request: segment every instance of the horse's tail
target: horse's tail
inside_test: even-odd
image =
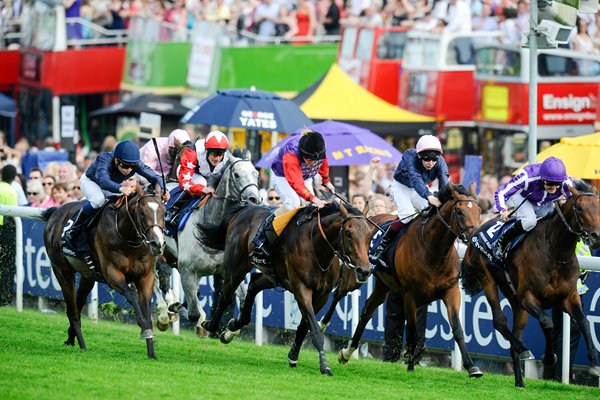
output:
[[[209,253],[217,253],[224,250],[226,239],[227,228],[231,219],[243,206],[236,205],[228,209],[223,218],[220,224],[196,224],[196,238],[204,248],[205,251]]]
[[[461,267],[460,277],[462,284],[462,286],[466,293],[472,296],[477,294],[482,291],[482,287],[480,282],[478,278],[476,269],[469,263],[464,261]]]

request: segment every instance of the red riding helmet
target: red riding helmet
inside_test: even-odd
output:
[[[212,149],[227,150],[229,147],[229,142],[227,136],[223,133],[219,131],[211,131],[206,137],[204,145],[205,149]]]

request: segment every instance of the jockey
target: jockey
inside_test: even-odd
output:
[[[314,194],[313,179],[317,173],[322,177],[323,185],[330,191],[334,193],[335,189],[329,178],[329,168],[323,136],[318,132],[306,129],[301,135],[293,138],[284,146],[280,150],[272,165],[273,176],[272,177],[273,187],[280,196],[283,206],[277,210],[277,214],[282,214],[287,211],[292,210],[304,204],[314,204],[321,209],[326,203],[324,200],[320,199]],[[276,240],[277,236],[272,225],[276,213],[271,213],[263,223],[252,240],[255,248],[251,255],[253,262],[260,264],[267,264],[270,254],[265,244],[269,245]]]
[[[227,151],[229,147],[229,142],[227,136],[223,133],[219,131],[212,131],[203,139],[196,141],[195,148],[187,147],[182,153],[177,174],[180,189],[185,193],[177,201],[168,211],[167,216],[168,222],[172,222],[178,213],[179,209],[189,198],[189,196],[199,196],[205,194],[214,193],[216,187],[220,179],[229,158],[229,154]]]
[[[156,143],[160,156],[160,160],[152,140],[148,142],[140,148],[140,155],[142,162],[158,174],[162,174],[169,179],[172,169],[177,167],[175,163],[179,150],[185,143],[192,143],[188,132],[182,129],[174,129],[167,138],[163,137],[156,138]]]
[[[135,189],[124,183],[136,173],[146,178],[152,185],[159,184],[163,192],[163,200],[168,200],[170,194],[164,190],[162,179],[157,174],[140,160],[140,153],[137,145],[130,141],[122,141],[117,144],[114,151],[101,153],[80,178],[80,187],[86,199],[73,224],[64,234],[64,240],[73,247],[73,241],[86,218],[96,209],[100,208],[106,202],[106,197],[120,194],[128,196],[135,192]]]
[[[501,220],[505,222],[509,219],[508,207],[515,207],[518,220],[515,224],[504,231],[498,240],[494,255],[501,260],[505,248],[511,241],[521,234],[531,231],[537,225],[537,219],[545,216],[554,210],[554,201],[562,196],[569,197],[570,193],[568,186],[574,185],[566,172],[566,168],[563,162],[555,157],[549,157],[542,163],[527,165],[507,183],[499,187],[495,193],[495,210],[500,213]]]
[[[438,208],[441,204],[439,199],[432,193],[427,185],[437,179],[439,189],[448,184],[449,176],[448,167],[442,155],[443,151],[439,139],[431,135],[424,135],[418,141],[415,148],[409,149],[402,154],[402,158],[395,171],[392,189],[393,198],[398,208],[397,212],[398,216],[385,233],[378,247],[372,257],[372,261],[385,267],[385,263],[381,256],[404,225],[408,223],[416,216],[415,209],[419,211],[432,205]]]

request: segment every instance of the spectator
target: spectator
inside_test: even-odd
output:
[[[283,203],[282,202],[279,195],[275,190],[274,188],[270,188],[268,191],[267,196],[267,201],[269,205],[274,206],[279,206]]]
[[[29,174],[28,179],[33,180],[41,180],[43,175],[43,172],[38,168],[32,168],[29,172]]]
[[[55,176],[45,175],[42,180],[42,184],[47,197],[51,196],[52,190],[52,188],[56,182],[56,181],[54,177]]]
[[[362,212],[365,208],[367,204],[367,199],[365,195],[361,194],[354,194],[351,199],[352,203],[353,206]]]
[[[263,0],[256,9],[255,14],[255,20],[258,27],[258,36],[264,39],[274,37],[276,33],[275,29],[275,25],[279,17],[279,10],[280,6],[279,3],[272,0]]]
[[[517,9],[513,7],[506,7],[502,9],[502,18],[499,23],[499,28],[502,33],[501,40],[503,44],[512,45],[519,45],[521,41],[521,33],[519,29],[517,17],[518,16]]]
[[[13,220],[0,215],[0,305],[10,304],[12,296],[12,287],[14,280],[15,250],[15,226]],[[10,184],[15,180],[17,173],[16,167],[9,164],[2,167],[2,175],[0,183],[0,205],[16,206],[18,201],[16,192]]]
[[[381,195],[376,195],[376,196],[373,203],[373,211],[374,215],[382,214],[386,214],[389,213],[389,208],[385,197]]]
[[[47,164],[46,165],[44,169],[44,177],[46,176],[50,176],[55,181],[55,183],[58,178],[59,174],[60,164],[57,162],[52,161]]]
[[[77,178],[76,173],[76,166],[69,162],[64,162],[59,165],[58,182],[65,183],[72,181]]]
[[[63,0],[63,4],[65,9],[65,18],[79,18],[80,14],[81,0]],[[67,40],[82,39],[81,25],[78,23],[67,23]]]
[[[446,25],[443,30],[444,33],[470,33],[472,30],[470,8],[464,0],[450,0],[450,4],[448,8],[446,19]]]
[[[280,6],[278,18],[275,23],[275,36],[283,38],[283,42],[288,42],[298,31],[295,18],[290,13],[289,9],[284,6]]]
[[[68,188],[69,195],[74,201],[78,201],[84,199],[84,196],[81,190],[80,183],[80,179],[78,178],[73,181],[69,183]]]
[[[42,185],[41,180],[28,180],[26,184],[26,193],[29,206],[34,207],[41,207],[42,202],[47,198],[47,196]]]
[[[14,179],[11,183],[11,185],[15,190],[17,194],[18,201],[18,205],[20,206],[24,206],[28,203],[22,183],[21,177],[17,174]]]
[[[303,44],[312,42],[312,37],[316,34],[317,20],[315,6],[308,0],[298,0],[297,5],[297,9],[293,14],[296,23],[297,29],[295,36],[308,39],[304,41],[294,41],[293,44]]]
[[[52,191],[51,197],[53,202],[57,207],[67,203],[73,201],[73,200],[69,195],[66,184],[58,182],[53,186]]]
[[[323,22],[323,26],[327,35],[340,35],[340,10],[338,6],[334,0],[329,0],[329,6]]]

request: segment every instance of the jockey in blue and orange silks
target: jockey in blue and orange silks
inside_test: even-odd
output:
[[[504,231],[497,242],[495,252],[496,258],[501,259],[505,248],[511,241],[521,234],[531,231],[537,225],[537,219],[546,216],[555,209],[554,201],[562,196],[569,197],[570,193],[568,186],[574,185],[566,172],[566,168],[563,162],[555,157],[549,157],[542,163],[527,165],[507,183],[499,187],[495,193],[495,210],[499,212],[502,221],[507,221],[509,217],[508,207],[515,207],[518,220],[514,225]]]
[[[294,209],[305,204],[314,204],[320,209],[327,203],[315,195],[313,185],[313,179],[318,173],[322,178],[323,185],[330,191],[335,192],[334,187],[329,178],[329,166],[326,154],[325,142],[322,135],[318,132],[306,129],[300,136],[292,138],[286,145],[282,147],[272,165],[273,176],[272,180],[273,186],[281,198],[283,205],[276,213],[280,215],[286,211]],[[267,264],[270,257],[270,249],[267,249],[277,237],[272,225],[275,213],[271,213],[260,227],[252,242],[256,248],[251,255],[252,262],[256,264]]]

